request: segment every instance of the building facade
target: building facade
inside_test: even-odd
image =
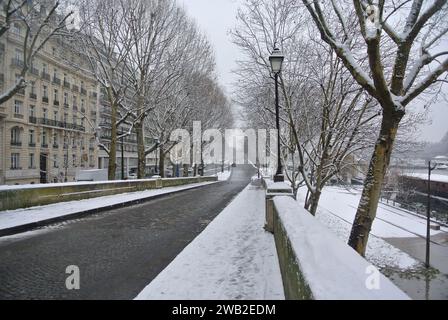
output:
[[[97,126],[97,116],[99,109],[99,86],[90,73],[83,57],[70,48],[70,43],[59,38],[52,38],[45,45],[34,60],[26,75],[27,87],[12,98],[0,106],[0,184],[19,184],[73,181],[79,170],[98,167],[98,149],[94,133]],[[13,86],[23,65],[23,52],[24,32],[19,24],[15,24],[7,33],[0,38],[0,94]]]

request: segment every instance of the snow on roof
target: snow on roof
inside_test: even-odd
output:
[[[296,256],[296,261],[315,299],[319,300],[334,299],[342,300],[347,299],[363,300],[388,299],[410,299],[407,295],[399,289],[388,279],[383,275],[378,273],[380,285],[378,289],[369,289],[367,285],[370,276],[375,270],[371,264],[357,253],[304,209],[297,205],[296,201],[288,197],[275,197],[274,202],[280,219],[287,234],[293,250]]]

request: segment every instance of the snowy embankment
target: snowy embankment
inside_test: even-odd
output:
[[[29,208],[6,211],[0,211],[0,231],[7,229],[61,217],[73,215],[79,213],[103,208],[134,201],[153,197],[207,185],[212,184],[217,182],[205,182],[201,183],[174,187],[168,187],[161,189],[150,190],[138,192],[126,193],[89,199],[74,201],[58,203],[48,205]]]
[[[222,211],[214,221],[191,243],[137,296],[137,300],[176,299],[184,300],[231,299],[247,300],[284,299],[282,282],[273,235],[264,231],[263,227],[265,218],[264,211],[264,202],[265,194],[264,189],[251,184],[235,198],[233,202]]]
[[[424,237],[426,233],[426,221],[397,208],[393,208],[380,204],[377,213],[377,217],[373,224],[366,253],[366,258],[379,267],[387,267],[403,269],[411,269],[417,266],[419,262],[404,252],[387,243],[383,238],[401,238]],[[360,191],[334,187],[326,187],[323,191],[320,201],[316,218],[337,234],[339,238],[346,242],[348,240],[352,225],[360,198]],[[298,193],[298,201],[303,203],[306,195],[306,188],[301,188]],[[431,230],[431,235],[438,234],[440,231]]]
[[[284,262],[282,268],[288,282],[303,284],[296,287],[288,286],[289,297],[321,300],[334,299],[355,299],[359,300],[386,299],[410,299],[405,294],[383,275],[378,273],[376,280],[378,285],[372,288],[369,275],[372,273],[371,264],[357,253],[305,210],[293,199],[289,197],[274,197],[275,211],[278,218],[275,229],[275,237],[278,244],[280,261]]]
[[[440,174],[431,174],[431,181],[434,182],[441,182],[448,183],[448,175]],[[405,176],[409,177],[423,180],[427,180],[428,178],[428,174],[426,173],[406,173]]]

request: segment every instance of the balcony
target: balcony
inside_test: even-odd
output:
[[[43,125],[57,127],[58,125],[58,121],[45,118],[40,118],[38,123]]]
[[[59,106],[60,104],[58,100],[54,100],[53,103],[55,106]]]
[[[57,78],[58,77],[53,77],[53,84],[59,85],[60,87],[61,83],[61,79]]]
[[[49,102],[49,98],[47,97],[42,97],[42,102],[44,103],[48,103]]]
[[[11,141],[11,146],[14,147],[21,147],[22,145],[22,143],[17,141]]]
[[[11,66],[19,68],[23,68],[24,66],[24,61],[20,59],[14,58],[12,58],[11,62]]]
[[[29,122],[33,124],[37,124],[37,118],[33,116],[30,116],[29,118]]]
[[[36,143],[29,143],[29,147],[34,148],[36,147]]]
[[[53,144],[53,149],[59,149],[59,145],[57,144]]]
[[[72,91],[77,92],[79,92],[79,87],[76,85],[72,85]]]
[[[50,81],[51,77],[50,74],[49,74],[44,71],[42,71],[42,79],[47,80],[45,81]]]
[[[42,143],[41,147],[47,149],[48,149],[48,144],[46,143]]]
[[[69,89],[71,88],[71,86],[69,82],[65,81],[63,83],[64,88]]]
[[[14,114],[14,118],[19,119],[24,119],[24,116],[21,114]]]
[[[87,90],[83,88],[81,88],[81,94],[83,95],[87,95]]]
[[[29,70],[29,74],[30,73],[36,76],[39,76],[39,70],[33,67],[32,66]]]
[[[64,103],[64,108],[68,109],[69,108],[69,104],[68,103]]]
[[[34,93],[30,93],[29,96],[30,99],[36,100],[37,99],[37,95]]]

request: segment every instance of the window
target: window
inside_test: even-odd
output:
[[[58,137],[57,133],[54,133],[53,138],[53,145],[58,145]]]
[[[31,87],[30,85],[31,91],[30,93],[34,95],[36,94],[35,82],[33,81],[31,81]]]
[[[35,167],[35,157],[33,153],[30,153],[29,156],[29,169],[34,169]]]
[[[64,167],[68,167],[68,155],[66,154],[64,154]]]
[[[55,102],[59,101],[59,98],[58,89],[54,89],[54,100]]]
[[[84,109],[85,103],[84,99],[81,99],[81,108]]]
[[[11,156],[11,169],[14,170],[20,169],[20,154],[18,153],[12,153]]]
[[[75,95],[73,95],[73,105],[76,106],[77,106],[77,96]]]
[[[48,64],[44,63],[42,65],[42,72],[45,74],[47,74],[47,69],[48,71],[47,65]]]
[[[42,145],[45,146],[47,145],[47,132],[44,130],[42,133]]]
[[[76,167],[77,158],[75,154],[73,154],[72,157],[72,163],[73,167]]]
[[[43,96],[44,98],[48,98],[48,88],[45,84],[43,87]]]
[[[81,81],[81,89],[84,89],[84,81]]]
[[[52,53],[54,57],[56,54],[56,48],[54,47],[52,47]]]
[[[35,131],[31,129],[29,131],[29,143],[30,145],[34,145],[35,143]]]
[[[73,124],[77,125],[78,121],[77,116],[75,115],[73,115]]]
[[[68,93],[65,92],[64,95],[64,105],[68,105]]]
[[[13,33],[17,35],[21,35],[22,31],[22,29],[20,25],[21,24],[15,23],[14,22],[12,29],[12,33]]]
[[[58,121],[58,111],[54,111],[54,120],[57,121]]]
[[[58,168],[57,157],[56,153],[54,156],[53,154],[53,166],[54,168]]]
[[[58,71],[55,67],[53,75],[54,79],[56,79],[58,74]]]
[[[22,61],[23,57],[23,52],[19,49],[15,49],[15,60],[18,61]]]
[[[35,107],[34,105],[30,105],[29,114],[30,117],[35,117]]]
[[[16,100],[15,99],[14,108],[14,114],[21,114],[22,107],[23,105],[22,101]]]
[[[69,114],[65,113],[64,114],[63,122],[67,123],[68,119],[68,115]]]
[[[20,128],[16,127],[15,127],[11,129],[11,144],[15,144],[16,145],[20,143],[21,142],[20,135]]]

